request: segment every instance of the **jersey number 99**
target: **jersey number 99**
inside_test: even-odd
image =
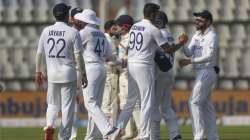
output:
[[[134,49],[134,48],[138,51],[142,48],[143,42],[143,36],[141,32],[136,33],[132,31],[129,36],[129,49]]]

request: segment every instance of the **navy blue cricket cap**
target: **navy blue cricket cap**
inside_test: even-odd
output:
[[[125,25],[123,24],[127,25],[131,25],[131,27],[134,23],[134,21],[132,17],[128,15],[123,15],[119,16],[115,21],[115,24],[120,25]]]
[[[56,4],[53,8],[53,14],[55,17],[66,16],[69,11],[71,7],[72,6],[68,6],[64,3],[60,3]]]
[[[200,12],[196,12],[192,14],[196,17],[201,17],[207,20],[210,20],[212,22],[213,21],[213,17],[211,13],[207,10],[204,10]]]
[[[83,8],[77,7],[72,9],[70,14],[72,18],[73,16],[74,18],[74,15],[78,14],[76,13],[80,13],[84,10],[82,9]]]

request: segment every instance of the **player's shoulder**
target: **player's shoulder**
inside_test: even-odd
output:
[[[66,25],[64,26],[64,30],[65,30],[73,34],[75,34],[79,33],[79,32],[76,28]]]
[[[210,28],[208,34],[210,36],[214,38],[217,37],[217,33],[216,32],[213,28]]]
[[[44,31],[45,30],[56,30],[60,29],[61,30],[65,30],[65,31],[74,33],[78,32],[78,30],[70,26],[65,23],[61,24],[55,24],[45,27]]]
[[[210,41],[216,41],[217,39],[217,35],[214,29],[210,27],[207,32],[206,39]]]
[[[143,24],[145,24],[146,28],[151,31],[157,31],[155,30],[159,31],[159,29],[151,23],[151,21],[145,19],[141,20],[143,21]]]
[[[142,20],[134,24],[133,25],[131,28],[131,30],[146,31],[151,31],[155,29],[157,29],[150,21],[146,19],[142,19]]]
[[[102,37],[106,39],[104,32],[103,33],[100,29],[87,26],[85,28],[80,31],[81,36],[85,36],[87,38],[98,37]]]

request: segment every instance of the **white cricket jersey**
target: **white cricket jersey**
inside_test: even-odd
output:
[[[168,44],[172,45],[175,44],[175,40],[171,33],[165,28],[164,29],[160,29],[161,32],[164,38],[166,38],[168,42]],[[174,52],[172,53],[165,53],[165,54],[169,59],[172,65],[174,64],[174,59],[175,55]],[[164,51],[163,48],[162,50]]]
[[[80,31],[80,35],[82,40],[83,48],[83,55],[85,62],[97,63],[101,63],[104,64],[105,58],[106,57],[108,57],[112,55],[112,49],[103,32],[98,29],[95,25],[93,25],[89,24],[85,26],[85,28]]]
[[[217,66],[217,53],[218,47],[217,40],[217,36],[212,27],[209,27],[203,34],[199,31],[196,32],[192,38],[192,39],[188,47],[183,47],[183,51],[187,57],[192,57],[191,61],[195,69],[198,69],[211,68],[215,66]]]
[[[77,30],[67,25],[66,23],[62,22],[57,22],[53,25],[49,26],[44,29],[39,40],[38,46],[37,53],[45,53],[46,59],[47,68],[48,80],[49,82],[58,83],[64,83],[73,81],[77,80],[76,66],[74,58],[74,53],[80,53],[81,51],[81,41],[80,36]]]
[[[164,38],[159,29],[154,26],[149,20],[145,19],[144,19],[139,22],[133,25],[129,33],[128,61],[130,63],[139,63],[154,64],[154,58],[156,49],[160,46],[167,42],[167,39]]]

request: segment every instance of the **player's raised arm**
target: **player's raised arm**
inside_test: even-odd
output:
[[[188,37],[186,33],[182,33],[178,38],[178,42],[177,44],[171,45],[168,43],[167,42],[160,46],[162,48],[163,48],[166,53],[172,53],[176,51],[186,44],[188,40]]]
[[[194,50],[193,46],[194,47],[195,40],[196,39],[192,38],[188,46],[183,47],[182,50],[182,52],[186,55],[184,56],[191,57],[193,53],[193,48]]]
[[[186,33],[182,33],[178,38],[178,43],[176,44],[171,45],[169,44],[167,39],[165,39],[158,28],[153,28],[153,32],[152,33],[153,37],[156,41],[158,45],[162,48],[163,48],[166,53],[172,53],[178,50],[179,49],[183,46],[184,46],[187,41],[188,41],[188,37]],[[153,19],[152,23],[157,27],[162,26],[160,22],[159,23],[160,19],[158,19],[163,17],[156,17],[159,15],[155,15],[157,16]]]

